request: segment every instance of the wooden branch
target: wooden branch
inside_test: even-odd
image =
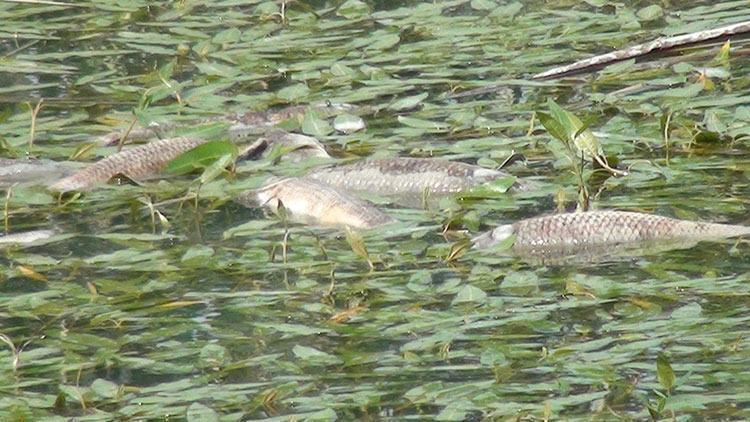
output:
[[[563,76],[572,72],[585,70],[590,68],[603,66],[612,63],[646,55],[650,53],[664,51],[683,46],[703,42],[733,35],[741,34],[750,32],[750,20],[718,28],[670,37],[662,37],[652,41],[601,55],[595,56],[533,75],[531,79],[549,79]]]

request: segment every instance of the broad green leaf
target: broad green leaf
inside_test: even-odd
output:
[[[653,5],[647,6],[640,9],[636,12],[636,14],[640,20],[645,21],[649,21],[659,19],[665,14],[661,6],[655,4]]]
[[[551,136],[564,143],[568,143],[570,140],[568,133],[562,123],[561,123],[555,118],[551,115],[546,113],[541,112],[537,112],[536,114],[542,124]]]
[[[189,406],[187,410],[186,417],[188,422],[212,422],[219,421],[219,416],[217,412],[210,408],[198,402],[194,402]]]
[[[338,8],[336,14],[350,20],[355,19],[360,19],[366,17],[370,12],[370,7],[365,3],[361,1],[357,0],[347,0]]]
[[[119,390],[119,386],[112,382],[101,378],[97,378],[91,385],[90,390],[100,398],[109,399],[113,399],[117,397]]]
[[[241,31],[237,28],[230,28],[223,31],[219,32],[213,37],[212,42],[216,44],[234,43],[239,41],[241,36]]]
[[[184,174],[201,168],[205,168],[209,167],[218,160],[223,159],[222,157],[229,156],[233,159],[239,153],[236,145],[227,141],[211,141],[200,145],[180,155],[168,163],[165,169],[166,172],[172,174]]]
[[[302,130],[305,134],[316,137],[322,137],[327,135],[331,133],[333,129],[329,123],[325,120],[318,118],[316,113],[312,111],[308,111],[305,115],[303,119],[302,126]]]
[[[667,357],[663,354],[659,354],[657,358],[657,377],[659,382],[666,390],[670,391],[674,387],[676,379],[675,375],[673,371],[670,363]]]
[[[215,161],[205,168],[199,179],[200,184],[205,184],[212,180],[213,180],[224,172],[228,166],[232,165],[235,159],[235,155],[229,154],[225,154],[220,157]]]
[[[452,302],[453,305],[465,303],[469,302],[480,303],[484,303],[487,298],[487,294],[482,290],[478,288],[471,285],[465,285],[456,295]]]
[[[408,97],[402,98],[390,104],[388,107],[389,110],[397,111],[408,110],[412,109],[422,104],[423,100],[424,100],[430,95],[427,93],[420,94]]]
[[[314,348],[300,345],[296,345],[291,349],[295,356],[302,360],[313,363],[328,364],[336,364],[341,363],[341,359],[334,355],[326,353]]]
[[[597,156],[602,154],[602,150],[600,145],[591,130],[587,129],[581,120],[576,116],[560,107],[554,100],[548,98],[547,104],[551,115],[562,127],[566,134],[567,139],[571,139],[578,150],[583,152],[587,155],[592,157]]]
[[[282,100],[289,102],[298,102],[302,101],[306,99],[310,93],[310,89],[306,86],[308,85],[301,83],[299,83],[283,88],[277,92],[277,97]]]

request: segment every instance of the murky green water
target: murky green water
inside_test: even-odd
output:
[[[135,108],[142,123],[191,120],[235,112],[331,100],[379,109],[362,115],[369,128],[347,135],[323,128],[314,134],[338,156],[440,156],[494,167],[515,150],[529,159],[507,170],[545,185],[541,193],[451,199],[428,211],[382,205],[404,225],[391,231],[362,234],[375,270],[354,252],[341,231],[291,226],[284,256],[285,224],[230,202],[235,192],[259,185],[267,175],[300,173],[292,164],[243,163],[236,173],[200,186],[200,200],[173,201],[199,188],[189,176],[136,186],[109,186],[62,203],[42,189],[16,187],[6,204],[10,232],[55,227],[64,234],[45,245],[2,249],[0,260],[0,415],[10,420],[65,419],[323,420],[382,419],[504,420],[509,419],[748,419],[750,343],[748,339],[750,263],[746,241],[723,241],[603,263],[570,262],[544,266],[512,257],[472,251],[447,261],[455,238],[441,236],[443,225],[473,233],[525,217],[575,207],[577,180],[561,147],[533,117],[551,97],[589,123],[608,154],[619,157],[630,176],[590,181],[593,207],[647,211],[684,218],[748,224],[750,80],[747,40],[733,39],[728,60],[716,59],[722,42],[556,81],[530,82],[530,76],[558,64],[663,36],[700,30],[750,19],[747,1],[685,1],[657,10],[650,2],[566,1],[324,2],[279,4],[248,1],[162,2],[119,0],[65,5],[0,2],[0,143],[3,157],[39,156],[63,161],[97,136],[130,125]],[[43,96],[30,151],[31,109]],[[89,161],[114,151],[97,147],[81,159]],[[668,147],[660,122],[670,114]],[[486,92],[460,95],[483,86]]]

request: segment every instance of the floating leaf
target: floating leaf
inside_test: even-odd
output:
[[[465,303],[470,302],[477,303],[481,303],[485,302],[487,298],[487,294],[482,290],[478,288],[471,285],[465,285],[456,295],[452,302],[453,305]]]
[[[97,378],[91,385],[91,391],[99,397],[106,399],[114,399],[118,396],[119,392],[119,386],[112,382],[101,378]]]
[[[419,129],[423,129],[440,130],[446,127],[446,125],[442,123],[439,123],[421,119],[414,118],[403,116],[398,116],[397,120],[406,126]]]
[[[367,16],[370,12],[370,7],[365,3],[361,1],[357,0],[347,0],[337,9],[336,14],[350,20],[355,19],[359,19]]]
[[[219,415],[212,409],[198,402],[193,402],[187,409],[186,417],[188,422],[212,422],[219,421]]]
[[[642,8],[637,11],[636,14],[640,20],[645,21],[650,21],[659,19],[663,17],[664,12],[661,6],[654,4],[655,5],[650,5]]]
[[[422,104],[423,100],[424,100],[429,96],[428,92],[416,95],[399,99],[391,104],[387,107],[390,110],[397,111],[410,110]]]
[[[238,155],[238,150],[236,145],[227,141],[211,141],[200,145],[180,155],[168,163],[165,169],[166,173],[177,174],[184,174],[198,169],[210,167],[214,163],[219,160],[226,160],[226,156],[233,158]]]
[[[329,123],[325,120],[319,119],[315,112],[310,111],[304,115],[302,126],[302,131],[306,134],[312,136],[318,137],[322,137],[327,135],[331,133],[333,129]]]
[[[305,84],[299,83],[283,88],[277,92],[277,97],[280,99],[289,102],[298,102],[303,100],[309,96],[310,90]]]

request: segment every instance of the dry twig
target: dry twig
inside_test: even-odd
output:
[[[683,46],[750,32],[750,20],[718,28],[670,37],[662,37],[652,41],[601,55],[595,56],[533,75],[531,79],[548,79],[560,77],[568,74],[606,65],[636,57],[640,57],[651,53],[664,51]]]

